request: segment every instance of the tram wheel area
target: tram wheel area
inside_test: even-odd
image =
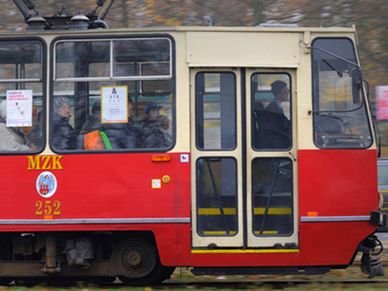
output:
[[[113,283],[118,277],[125,285],[139,286],[159,284],[164,280],[170,278],[175,268],[163,266],[160,261],[157,248],[152,234],[145,232],[96,232],[92,233],[84,232],[77,233],[28,233],[20,234],[12,233],[2,234],[0,238],[2,242],[0,246],[0,285],[7,285],[14,281],[29,286],[41,283],[56,284],[72,284],[80,281],[97,284]]]
[[[142,286],[150,284],[156,284],[161,282],[166,279],[168,279],[173,272],[175,268],[161,265],[155,245],[144,239],[133,238],[135,239],[127,239],[121,242],[115,249],[112,256],[114,265],[119,268],[120,275],[118,277],[123,283],[134,286]]]

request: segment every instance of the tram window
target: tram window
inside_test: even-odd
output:
[[[237,199],[237,172],[236,161],[232,158],[207,157],[198,159],[196,163],[197,174],[196,178],[197,200],[197,231],[200,236],[233,236],[237,234],[238,226]]]
[[[61,41],[56,43],[55,48],[55,78],[58,79],[76,78],[99,77],[109,77],[110,73],[110,42],[106,41],[73,41],[69,42]]]
[[[252,94],[251,98],[252,118],[252,147],[256,150],[288,150],[291,146],[292,137],[291,106],[291,85],[290,75],[283,73],[257,73],[252,75],[251,82]]]
[[[0,41],[0,145],[0,153],[19,152],[37,152],[43,149],[44,142],[43,87],[43,46],[38,40],[24,40]]]
[[[137,39],[133,39],[117,40],[113,41],[114,52],[114,76],[158,76],[171,77],[172,74],[171,69],[171,43],[169,39],[158,39],[160,38],[146,39],[139,38]]]
[[[255,158],[252,163],[252,225],[253,227],[252,232],[257,236],[271,236],[278,235],[280,236],[291,235],[293,231],[293,204],[292,161],[286,158]]]
[[[355,82],[362,82],[361,77],[359,80],[355,80],[354,72],[359,70],[355,53],[352,41],[348,39],[334,38],[328,39],[318,38],[313,43],[313,51],[312,55],[313,63],[313,95],[314,125],[314,141],[317,147],[322,148],[367,148],[372,144],[372,140],[365,102],[365,98],[358,94],[364,94],[360,91],[354,92]]]
[[[198,149],[207,150],[233,150],[236,146],[236,81],[234,73],[203,72],[196,75],[196,141]]]
[[[56,151],[105,151],[109,150],[118,151],[137,151],[150,150],[165,151],[171,148],[174,142],[174,104],[171,56],[172,41],[166,38],[149,37],[151,38],[84,40],[60,40],[54,46],[55,63],[54,90],[52,96],[51,116],[52,120],[50,132],[52,148]],[[67,105],[66,116],[58,115],[57,105],[62,102],[54,100],[61,100]],[[57,129],[62,122],[62,130]],[[59,72],[62,67],[63,71]]]

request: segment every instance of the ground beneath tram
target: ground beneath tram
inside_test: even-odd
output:
[[[140,287],[134,288],[125,286],[118,280],[112,283],[99,285],[92,283],[84,283],[80,282],[56,284],[47,284],[43,282],[38,282],[33,286],[15,282],[8,287],[1,287],[0,290],[3,289],[19,291],[30,290],[39,290],[52,291],[66,288],[66,290],[115,290],[119,291],[124,290],[141,290],[145,291],[158,290],[185,290],[189,289],[200,290],[269,290],[277,289],[288,290],[388,290],[388,273],[384,276],[371,279],[368,279],[367,275],[361,273],[359,269],[358,262],[354,265],[344,270],[334,270],[325,275],[287,275],[283,276],[273,275],[223,276],[193,276],[187,268],[177,268],[171,278],[161,285],[149,287]],[[388,252],[384,256],[384,261],[388,263]]]

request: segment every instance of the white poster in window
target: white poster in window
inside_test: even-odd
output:
[[[128,100],[127,96],[128,88],[127,86],[102,86],[101,89],[101,105],[102,103],[101,112],[101,123],[128,123]]]
[[[7,90],[6,94],[7,100],[7,106],[6,127],[32,127],[32,103],[33,105],[32,98],[33,94],[32,90]]]

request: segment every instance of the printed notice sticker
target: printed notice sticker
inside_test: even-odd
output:
[[[188,163],[189,161],[189,155],[187,154],[181,154],[180,157],[180,162],[183,163]]]
[[[161,179],[152,179],[152,189],[157,189],[161,188]]]
[[[32,90],[7,90],[6,92],[7,104],[6,108],[7,112],[6,121],[6,127],[32,127],[32,107],[33,103],[32,100],[33,94]]]
[[[128,90],[127,86],[102,86],[101,89],[102,106],[101,117],[101,123],[128,123],[128,113],[127,109],[128,103],[128,99],[127,94]]]

